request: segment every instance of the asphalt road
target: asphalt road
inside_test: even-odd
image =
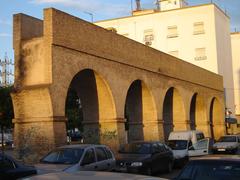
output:
[[[173,171],[171,173],[159,174],[156,176],[159,177],[168,179],[172,179],[176,177],[178,177],[176,176],[180,173],[181,169],[177,168],[179,169],[173,169]]]

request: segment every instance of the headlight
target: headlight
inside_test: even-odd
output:
[[[142,162],[134,162],[130,164],[132,165],[130,166],[135,167],[139,167],[143,165]]]

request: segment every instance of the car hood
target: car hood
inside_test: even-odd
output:
[[[213,147],[218,148],[225,148],[234,147],[234,148],[238,146],[238,143],[236,142],[218,142],[214,144]]]
[[[142,161],[146,159],[151,157],[151,155],[149,154],[129,154],[121,153],[116,156],[116,161],[119,162],[131,162]]]
[[[52,164],[42,163],[38,163],[40,164],[36,164],[35,167],[37,170],[38,174],[44,174],[53,172],[57,172],[62,171],[67,168],[71,166],[73,166],[73,165],[57,164]]]

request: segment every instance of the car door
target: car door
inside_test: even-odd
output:
[[[107,165],[108,167],[108,171],[115,170],[116,168],[116,161],[113,154],[109,148],[105,147],[104,148],[104,149],[107,155],[108,161]]]
[[[96,162],[99,171],[104,171],[108,170],[110,165],[111,165],[108,159],[107,153],[106,152],[104,148],[105,147],[95,147],[95,151],[97,160],[97,164]]]
[[[21,172],[19,172],[16,174],[15,170],[16,168],[14,162],[13,162],[7,158],[6,157],[2,158],[1,156],[0,163],[0,179],[12,179],[16,178],[21,177],[21,173],[20,175]]]
[[[198,142],[194,144],[190,147],[189,148],[188,152],[189,156],[200,156],[209,154],[209,147],[210,139],[208,138],[200,140]]]
[[[167,155],[164,148],[162,144],[158,143],[153,143],[152,146],[153,151],[152,160],[152,165],[153,171],[157,172],[158,171],[163,170],[165,165],[166,165],[167,157]]]
[[[93,171],[98,170],[98,168],[96,164],[96,160],[95,153],[93,148],[88,148],[90,149],[87,149],[80,163],[80,170],[89,171]]]

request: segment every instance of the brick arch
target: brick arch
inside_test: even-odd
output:
[[[116,114],[115,105],[109,85],[106,81],[100,74],[93,70],[89,69],[84,69],[77,73],[73,78],[69,87],[74,90],[77,94],[81,102],[83,114],[83,125],[85,140],[86,143],[92,143],[101,142],[101,130],[100,126],[101,122],[112,121],[116,118]]]
[[[210,102],[209,117],[210,130],[210,134],[212,138],[217,139],[224,135],[226,131],[225,127],[225,123],[224,110],[224,106],[221,102],[217,97],[212,97]]]
[[[131,82],[126,96],[125,105],[125,117],[127,121],[126,128],[127,132],[128,142],[134,141],[137,140],[157,140],[159,139],[158,132],[158,127],[156,127],[157,123],[157,115],[155,102],[151,92],[147,86],[144,82],[144,81],[138,79]]]
[[[194,93],[192,96],[190,104],[190,129],[195,130],[195,129],[200,130],[204,132],[207,134],[206,126],[207,126],[208,119],[206,115],[207,113],[206,103],[202,95],[198,93]]]
[[[178,90],[174,87],[171,87],[167,89],[164,99],[163,104],[163,109],[162,114],[163,118],[163,124],[164,134],[165,140],[167,140],[169,133],[174,130],[184,130],[188,129],[188,126],[186,122],[186,118],[184,102],[182,97]]]

